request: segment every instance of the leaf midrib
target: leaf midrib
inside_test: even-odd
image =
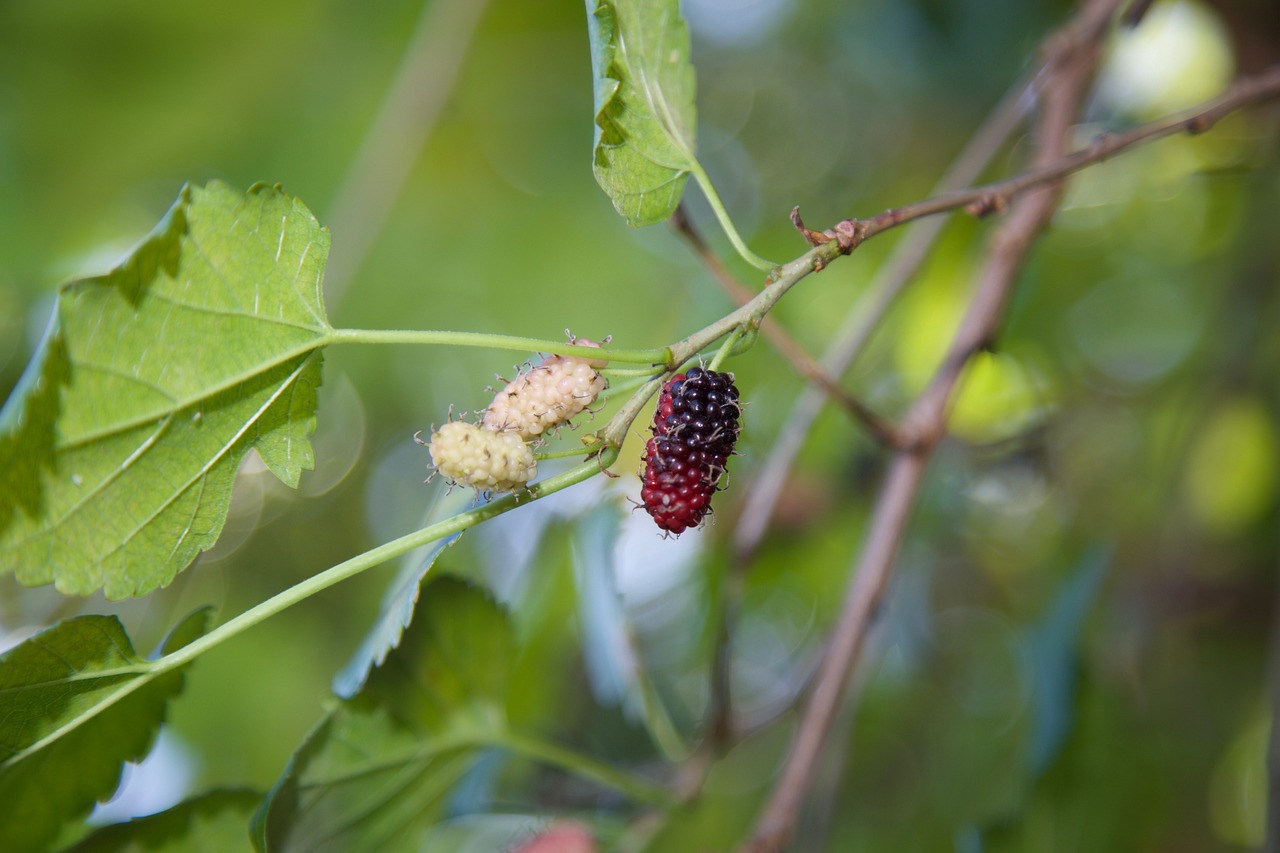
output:
[[[95,432],[84,433],[72,440],[62,440],[54,444],[54,452],[63,452],[171,417],[247,382],[251,379],[316,350],[321,349],[333,342],[332,329],[326,329],[317,339],[280,352],[274,358],[259,363],[252,369],[233,374],[218,383],[208,386],[192,396],[174,399],[171,405],[118,422]]]

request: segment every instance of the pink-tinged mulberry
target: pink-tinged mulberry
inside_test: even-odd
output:
[[[527,439],[535,438],[565,423],[591,405],[606,386],[606,381],[596,368],[604,365],[604,361],[573,356],[551,355],[519,376],[499,392],[483,416],[483,426],[490,430],[517,433]],[[574,344],[585,347],[599,347],[597,343],[579,339]]]
[[[701,523],[710,508],[710,502],[739,436],[739,395],[731,374],[692,368],[685,374],[677,374],[662,389],[654,419],[653,436],[647,444],[641,498],[646,510],[663,530],[678,534]]]
[[[474,487],[483,491],[514,491],[522,488],[537,475],[537,463],[529,447],[518,434],[511,432],[497,432],[463,421],[452,421],[441,426],[431,437],[429,448],[433,463],[439,472],[453,482]]]

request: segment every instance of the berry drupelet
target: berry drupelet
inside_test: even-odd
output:
[[[684,374],[677,374],[663,388],[655,414],[653,436],[647,444],[641,497],[645,508],[663,530],[677,534],[700,524],[710,508],[710,501],[739,436],[739,395],[731,375],[695,367]]]

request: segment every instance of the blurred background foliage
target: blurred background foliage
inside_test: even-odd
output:
[[[1276,598],[1280,383],[1280,178],[1275,111],[1233,116],[1207,136],[1164,140],[1081,173],[1024,275],[999,344],[970,368],[950,439],[935,457],[872,648],[857,676],[859,701],[830,749],[796,849],[1229,850],[1260,844],[1265,819],[1269,631]],[[427,2],[326,0],[189,4],[8,1],[0,5],[0,389],[12,389],[46,321],[57,282],[107,269],[152,226],[185,181],[280,182],[325,221]],[[331,318],[337,326],[458,329],[557,338],[562,329],[632,347],[662,346],[724,314],[732,304],[669,229],[627,230],[590,176],[591,81],[582,3],[490,0],[438,121]],[[801,0],[687,0],[699,86],[699,154],[752,248],[778,261],[803,251],[785,216],[798,203],[812,226],[920,199],[1071,4],[1017,0],[853,0],[838,7]],[[787,363],[763,344],[731,363],[748,404],[742,444],[713,526],[670,542],[628,507],[636,479],[588,484],[485,525],[446,551],[437,568],[483,580],[514,608],[520,648],[511,719],[617,762],[655,765],[661,757],[623,673],[638,655],[679,739],[692,740],[706,705],[710,627],[738,505],[800,385]],[[415,527],[438,488],[412,433],[486,403],[493,373],[513,374],[512,353],[370,346],[328,353],[314,471],[295,494],[252,465],[243,470],[224,540],[165,591],[137,602],[71,601],[0,578],[0,633],[7,647],[50,621],[81,611],[119,613],[144,649],[194,606],[212,602],[228,615],[347,557]],[[884,454],[838,411],[820,419],[787,483],[781,508],[745,588],[732,677],[745,720],[783,719],[743,745],[714,770],[703,800],[663,829],[654,850],[723,849],[748,825],[787,741],[787,710],[804,684],[838,608]],[[150,812],[215,784],[268,788],[319,714],[332,677],[356,647],[394,570],[387,566],[315,598],[199,659],[156,751],[100,820]],[[1280,10],[1265,0],[1206,3],[1158,2],[1139,31],[1117,35],[1079,140],[1189,105],[1280,57]],[[990,224],[957,218],[849,381],[878,410],[893,415],[925,384],[963,310]],[[820,352],[901,234],[874,240],[789,294],[775,314],[812,353]],[[486,773],[455,798],[454,811],[617,809],[557,775],[517,766]],[[993,177],[1018,169],[1026,142],[1015,139],[990,170]],[[703,201],[690,189],[691,214],[728,258]],[[589,512],[600,503],[624,510],[616,529]],[[582,654],[621,635],[626,654]],[[638,468],[639,429],[618,470]],[[760,276],[731,259],[746,282]]]

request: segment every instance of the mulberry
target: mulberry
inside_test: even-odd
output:
[[[488,491],[513,491],[521,488],[536,476],[537,464],[528,445],[515,432],[497,432],[463,421],[452,421],[444,425],[431,436],[429,448],[433,463],[439,472],[452,481]]]
[[[515,379],[499,392],[483,416],[484,428],[501,432],[514,432],[527,439],[534,438],[565,423],[591,405],[606,386],[606,381],[596,368],[605,364],[600,360],[571,356],[551,355]],[[599,347],[597,343],[580,339],[574,342],[583,347]]]
[[[701,523],[710,508],[710,502],[739,436],[739,395],[731,374],[692,368],[687,373],[674,376],[662,389],[654,419],[653,436],[647,444],[641,498],[646,510],[663,530],[678,534]]]

